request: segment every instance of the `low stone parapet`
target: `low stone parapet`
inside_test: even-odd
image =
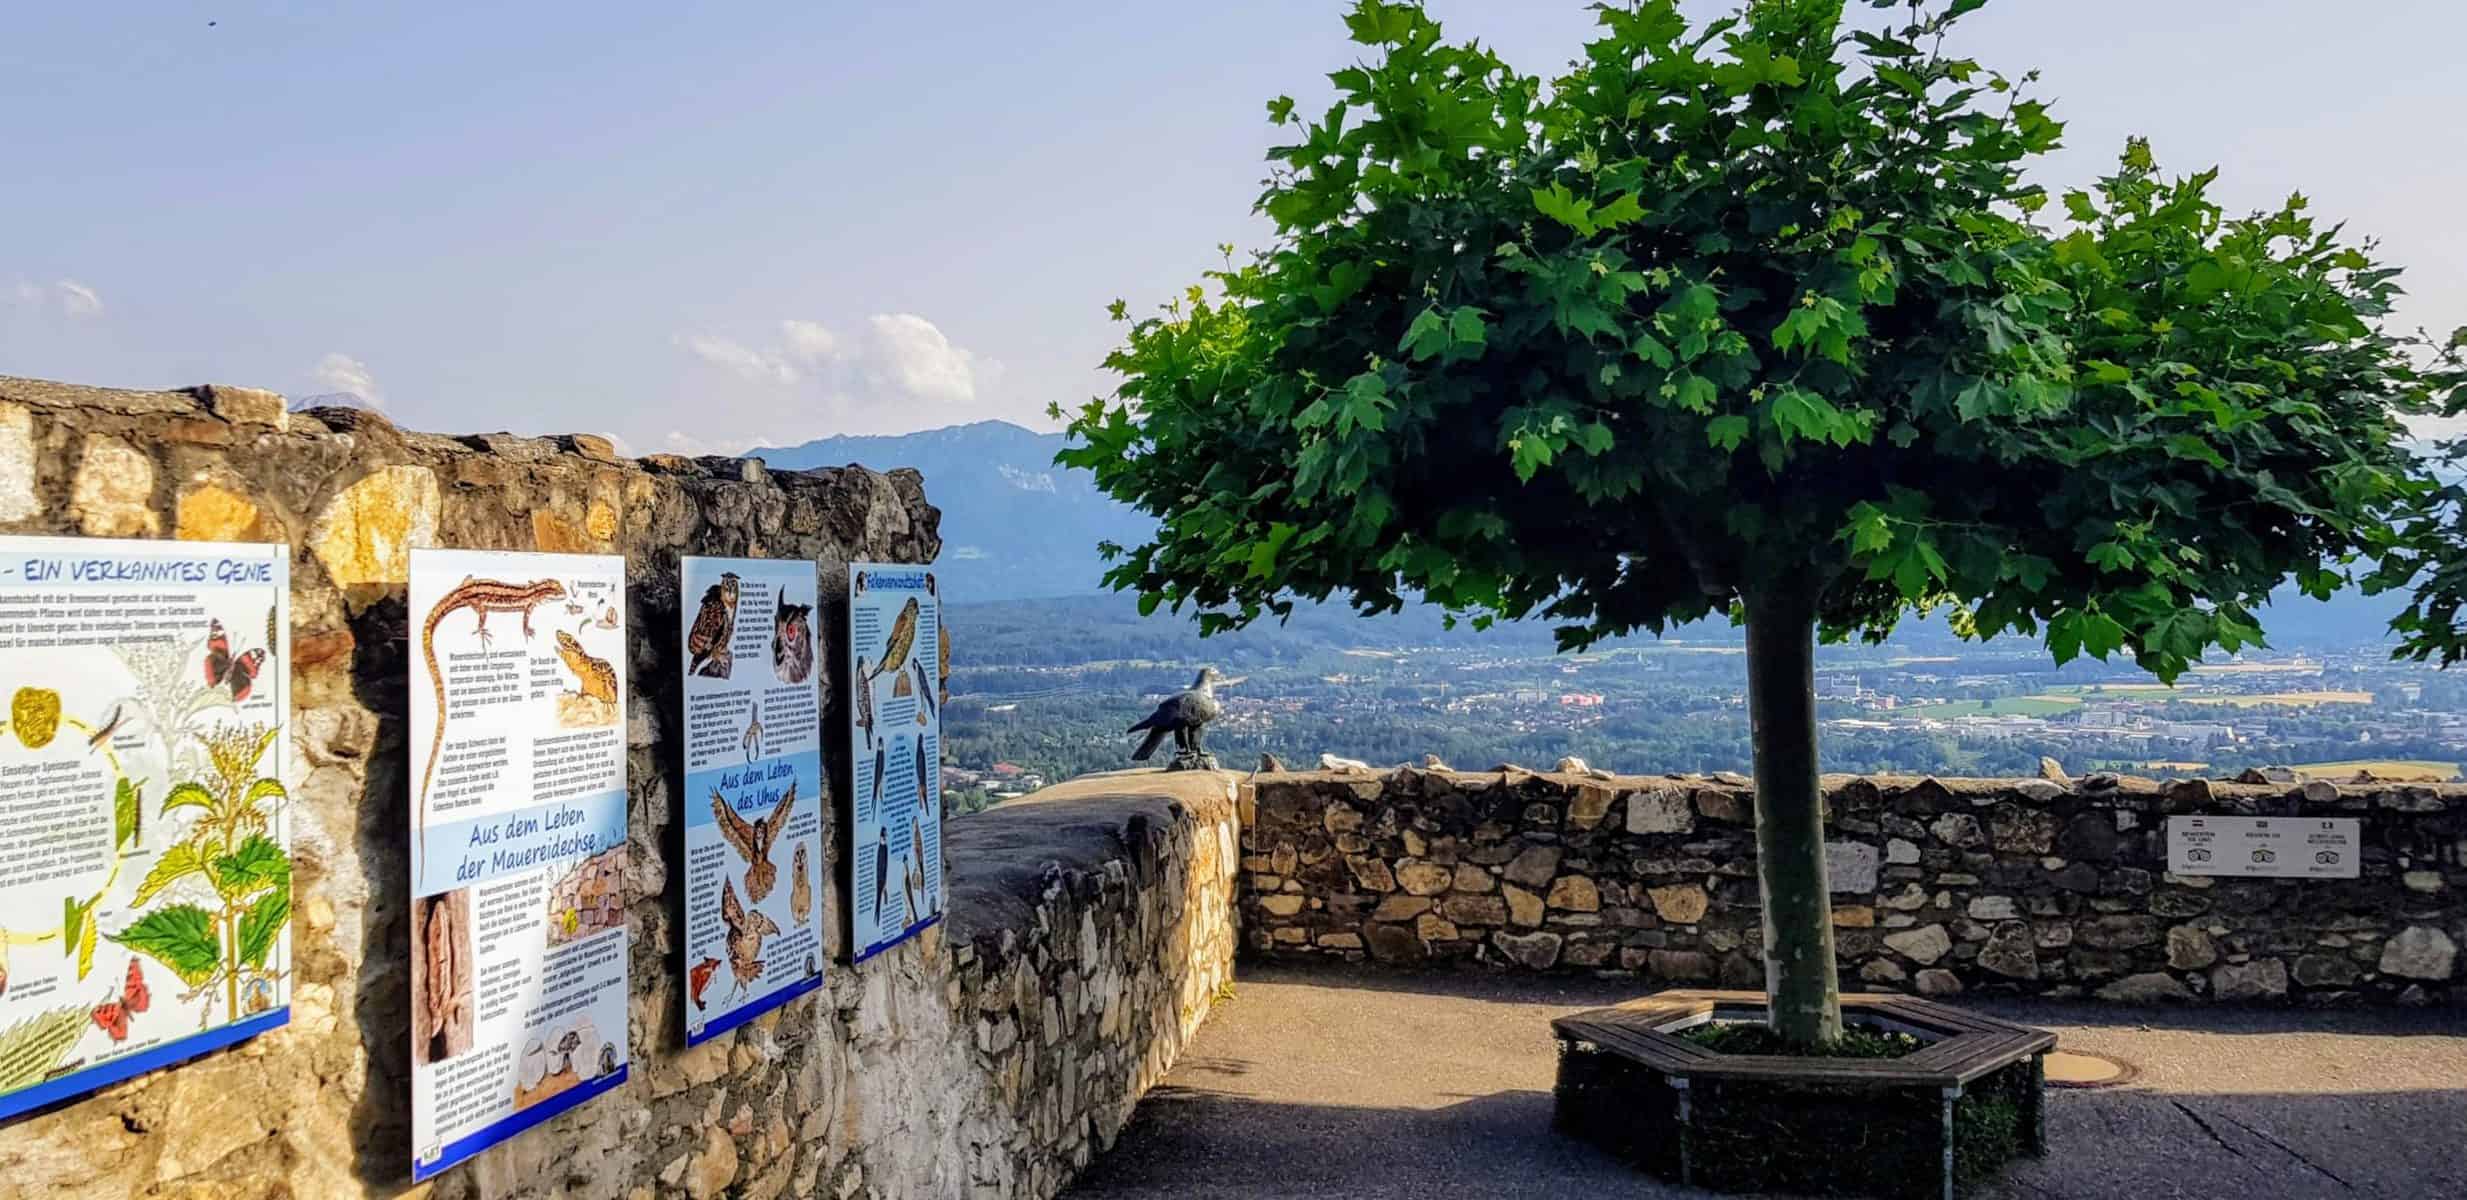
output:
[[[1844,985],[1946,995],[1972,991],[2123,1000],[2457,1003],[2467,1000],[2467,787],[2305,784],[2300,787],[2096,778],[2075,782],[1826,777],[1835,939]],[[1296,773],[1255,777],[1255,817],[1244,827],[1242,913],[1247,951],[1260,956],[1630,975],[1673,983],[1763,986],[1752,788],[1736,776],[1625,777],[1400,769],[1383,773]],[[2357,818],[2361,827],[2360,878],[2337,880],[2176,876],[2167,872],[2165,818],[2194,813]]]

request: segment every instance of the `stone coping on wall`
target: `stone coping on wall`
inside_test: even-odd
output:
[[[1221,772],[1128,770],[1080,776],[945,824],[946,887],[950,898],[946,934],[956,947],[972,947],[978,955],[993,959],[1035,935],[1042,905],[1058,894],[1086,894],[1109,883],[1153,884],[1160,842],[1177,826],[1196,825],[1223,843],[1211,848],[1220,862],[1234,859],[1233,823],[1240,776]]]
[[[1836,945],[1844,984],[1944,996],[1970,991],[2153,1000],[2441,1003],[2467,1001],[2460,947],[2467,944],[2467,785],[2265,783],[2089,776],[2077,781],[1825,776]],[[1739,775],[1616,775],[1400,768],[1373,772],[1313,771],[1256,775],[1243,846],[1243,931],[1249,953],[1269,957],[1627,975],[1674,983],[1759,987],[1762,979],[1752,783]],[[2185,877],[2166,872],[2165,818],[2188,813],[2354,817],[2361,827],[2361,877],[2351,880]]]

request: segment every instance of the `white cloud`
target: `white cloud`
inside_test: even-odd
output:
[[[699,362],[751,382],[751,387],[693,385],[692,422],[677,428],[643,430],[643,441],[667,452],[692,455],[739,454],[756,447],[797,445],[824,433],[896,431],[1007,415],[993,396],[1002,364],[956,344],[929,319],[913,313],[878,313],[855,325],[838,327],[805,318],[781,319],[767,336],[740,338],[718,333],[680,333],[673,342]]]
[[[53,283],[53,289],[62,310],[68,316],[78,318],[99,316],[103,310],[103,303],[93,288],[73,280],[61,279]]]
[[[383,408],[384,395],[369,367],[363,361],[339,352],[331,352],[322,357],[312,370],[311,376],[319,386],[329,391],[354,394],[373,408]]]
[[[731,339],[706,335],[682,335],[676,341],[698,359],[751,380],[792,385],[801,377],[797,366],[780,355],[763,352]]]
[[[104,304],[96,290],[90,286],[71,279],[60,279],[48,284],[42,284],[20,278],[11,285],[8,295],[12,306],[21,310],[58,315],[72,319],[98,318],[104,311]]]
[[[869,320],[871,343],[867,348],[866,363],[870,373],[903,392],[921,399],[966,402],[977,398],[977,355],[950,342],[940,329],[919,315],[903,313],[873,316]]]
[[[807,364],[818,364],[835,360],[841,353],[840,339],[835,333],[819,322],[797,319],[787,319],[780,323],[787,355]]]

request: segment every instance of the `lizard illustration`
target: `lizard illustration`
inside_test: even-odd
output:
[[[617,701],[618,689],[616,674],[608,662],[590,655],[583,650],[579,641],[563,630],[556,633],[558,654],[564,663],[576,676],[580,693],[613,704]]]
[[[438,626],[445,617],[460,609],[474,612],[479,640],[484,651],[491,639],[485,628],[486,617],[492,612],[520,614],[524,638],[532,637],[531,613],[538,605],[565,597],[564,585],[552,579],[517,585],[469,577],[439,600],[426,618],[421,644],[436,696],[436,727],[423,776],[416,818],[420,844],[420,857],[424,860],[426,800],[447,727],[446,692],[433,644]]]

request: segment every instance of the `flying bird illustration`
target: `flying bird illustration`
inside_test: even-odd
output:
[[[913,673],[917,683],[918,707],[916,720],[919,725],[927,724],[935,710],[934,689],[928,677],[924,662],[920,659],[911,663]]]
[[[808,846],[800,842],[795,848],[793,858],[792,889],[790,900],[792,915],[801,926],[806,923],[811,910],[812,901],[809,868]]]
[[[734,572],[724,572],[719,581],[706,590],[696,617],[687,637],[690,674],[727,679],[732,669],[732,655],[729,649],[740,592],[740,579]]]
[[[925,739],[922,734],[917,734],[912,757],[917,783],[917,820],[922,821],[927,810],[926,805],[933,799],[929,793],[929,769],[926,757]]]
[[[878,813],[886,761],[886,753],[887,743],[878,742],[875,747],[874,768],[872,778],[872,789],[871,802]]]
[[[776,884],[777,869],[770,859],[771,851],[794,808],[796,797],[795,784],[791,782],[768,816],[751,822],[742,818],[715,788],[712,793],[713,810],[724,838],[749,865],[745,876],[747,894],[756,904],[765,899]]]
[[[913,648],[916,636],[920,607],[916,598],[911,596],[895,620],[887,638],[882,656],[875,665],[874,674],[878,676],[900,670],[905,667],[908,655]]]
[[[781,930],[770,917],[757,909],[749,913],[739,901],[732,879],[723,878],[722,917],[727,929],[725,942],[735,986],[734,994],[743,994],[764,971],[764,962],[760,956],[763,939]]]
[[[857,724],[863,730],[869,746],[873,743],[875,721],[872,676],[868,673],[866,661],[861,655],[856,664],[857,687],[856,692]]]
[[[1213,692],[1214,683],[1221,677],[1211,665],[1199,671],[1191,688],[1166,699],[1147,717],[1130,727],[1126,732],[1146,731],[1147,735],[1131,757],[1137,761],[1147,761],[1168,735],[1173,736],[1178,750],[1202,752],[1201,732],[1205,725],[1220,715],[1223,708]]]

